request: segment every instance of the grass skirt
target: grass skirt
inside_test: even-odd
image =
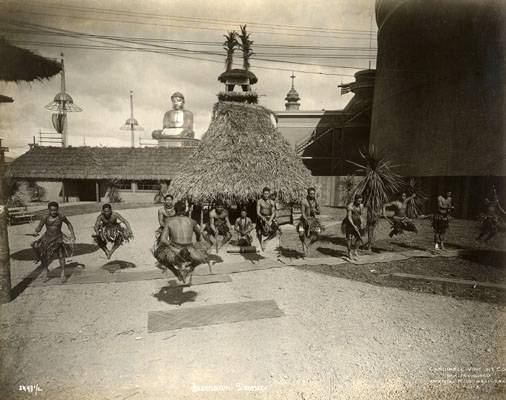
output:
[[[179,267],[188,263],[194,267],[198,265],[209,261],[209,256],[200,243],[196,244],[182,245],[171,243],[169,247],[161,242],[154,251],[154,256],[160,264],[171,269],[175,267]]]
[[[49,262],[55,257],[59,257],[61,253],[65,258],[68,253],[65,243],[68,239],[65,234],[51,235],[46,233],[41,237],[32,243],[31,245],[36,255],[36,262],[44,261]]]
[[[355,225],[358,229],[360,233],[360,236],[356,230],[349,221],[347,217],[345,217],[342,222],[341,225],[341,233],[347,237],[352,236],[356,238],[357,239],[361,240],[361,235],[362,237],[365,233],[365,228],[362,227],[362,224],[360,219],[354,219],[353,221]]]
[[[277,233],[279,229],[279,227],[275,218],[274,218],[270,224],[266,221],[259,219],[257,222],[256,228],[257,234],[259,234],[270,239],[272,239]]]
[[[433,229],[436,234],[445,234],[449,226],[449,216],[446,214],[434,213],[432,221],[432,225]]]
[[[99,229],[98,234],[92,236],[98,245],[103,246],[110,242],[121,245],[130,240],[130,236],[126,229],[119,224],[113,224],[115,225],[101,226]]]
[[[484,213],[479,216],[479,220],[481,221],[481,228],[482,232],[487,232],[495,234],[499,232],[502,233],[506,232],[506,227],[504,221],[498,216],[494,214],[493,215]]]
[[[405,231],[411,232],[418,233],[418,231],[414,223],[408,218],[395,218],[395,217],[391,220],[393,224],[392,229],[390,233],[390,237],[395,236],[393,235],[401,234]]]
[[[324,228],[317,217],[309,217],[306,219],[301,218],[296,228],[297,232],[304,231],[306,237],[317,236],[324,231]]]
[[[251,246],[253,239],[251,234],[249,233],[244,234],[240,233],[239,232],[238,245],[241,246]]]
[[[218,220],[216,220],[214,224],[218,235],[224,236],[228,234],[230,231],[227,225],[224,221]],[[207,225],[206,226],[205,231],[210,235],[214,235],[214,233],[209,224]]]

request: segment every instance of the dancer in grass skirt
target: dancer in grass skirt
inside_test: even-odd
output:
[[[110,259],[112,255],[121,245],[134,238],[130,225],[126,219],[122,217],[119,213],[113,212],[110,204],[103,204],[102,211],[97,218],[94,228],[95,234],[92,236],[99,248],[103,250],[107,258]],[[110,250],[107,248],[108,243],[112,243],[112,246]]]
[[[300,220],[297,226],[297,230],[302,246],[303,252],[306,253],[310,246],[316,242],[320,234],[323,230],[323,227],[317,217],[320,213],[320,208],[316,198],[316,192],[315,188],[311,187],[307,189],[307,197],[302,201],[301,210],[301,215]],[[309,240],[309,243],[306,241]]]
[[[506,229],[505,223],[503,219],[506,214],[505,210],[501,206],[497,195],[494,189],[494,194],[492,200],[485,199],[485,204],[486,208],[484,212],[479,216],[479,220],[481,221],[480,232],[476,240],[478,241],[482,239],[486,242],[492,238],[498,233],[504,233]]]
[[[363,199],[361,195],[357,194],[354,198],[354,201],[347,206],[347,214],[341,224],[341,232],[345,235],[347,242],[347,255],[350,260],[354,258],[352,250],[356,259],[358,256],[358,249],[359,243],[363,243],[362,237],[365,233],[365,227],[362,220],[363,205],[362,203]]]
[[[402,193],[398,200],[387,203],[383,206],[383,215],[386,219],[386,208],[390,207],[394,207],[394,217],[390,220],[392,224],[392,229],[389,235],[391,238],[396,235],[402,234],[405,231],[417,233],[418,231],[412,219],[408,218],[406,212],[408,203],[417,196],[414,194],[411,196],[407,197],[406,193]]]
[[[452,200],[452,193],[448,191],[445,195],[441,195],[437,198],[438,203],[436,212],[433,214],[432,225],[434,233],[434,246],[435,250],[445,250],[444,244],[446,240],[446,233],[449,227],[450,214],[453,209]]]
[[[209,223],[204,230],[204,237],[211,245],[215,246],[216,252],[218,255],[219,250],[227,243],[229,242],[232,236],[228,210],[226,210],[222,201],[217,201],[214,208],[209,212]],[[220,245],[219,241],[219,236],[223,237]]]
[[[262,192],[262,197],[257,202],[256,210],[257,214],[257,220],[256,229],[257,235],[262,251],[264,250],[264,243],[272,239],[280,233],[279,227],[275,218],[276,216],[276,207],[275,202],[271,197],[271,192],[269,187],[265,187]]]
[[[247,211],[245,207],[240,210],[240,216],[236,220],[234,225],[234,229],[238,234],[238,246],[251,246],[253,239],[251,232],[256,228],[252,221],[247,215]]]
[[[202,245],[201,240],[201,230],[199,225],[192,219],[184,215],[186,207],[184,203],[180,201],[175,203],[176,216],[169,219],[166,223],[160,239],[160,244],[154,252],[154,256],[162,266],[172,271],[177,278],[184,283],[186,283],[186,278],[190,275],[190,285],[192,273],[195,267],[200,264],[207,263],[211,274],[212,272],[209,256]],[[192,240],[194,232],[199,243],[193,243]]]
[[[175,216],[175,212],[173,204],[173,196],[170,194],[166,194],[163,198],[163,207],[158,210],[158,214],[159,228],[155,232],[155,242],[153,250],[154,251],[158,245],[165,225],[168,219]]]
[[[61,276],[62,282],[65,278],[65,274],[64,270],[65,264],[65,259],[68,254],[66,243],[75,241],[75,236],[72,224],[63,214],[59,212],[59,204],[51,201],[48,205],[49,214],[42,218],[35,230],[34,236],[38,236],[43,227],[46,226],[46,231],[38,240],[34,241],[31,245],[36,254],[36,262],[41,262],[42,266],[46,269],[46,274],[49,275],[49,265],[54,258],[58,257],[61,270]],[[66,224],[71,234],[70,238],[62,232],[62,223]]]

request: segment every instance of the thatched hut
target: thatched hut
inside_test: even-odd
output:
[[[44,79],[48,79],[61,71],[61,64],[57,61],[46,58],[36,54],[29,50],[12,45],[5,38],[0,38],[0,80],[10,82],[27,82],[40,81]]]
[[[231,203],[247,203],[256,200],[263,187],[267,186],[278,193],[278,201],[286,204],[299,202],[306,193],[306,189],[314,183],[311,175],[289,144],[276,128],[274,114],[269,110],[259,105],[234,102],[218,102],[214,107],[212,121],[200,144],[183,164],[171,184],[171,191],[178,197],[188,198],[195,204],[210,203],[219,198]]]
[[[56,74],[61,70],[61,65],[58,63],[35,54],[27,50],[9,44],[5,39],[0,38],[0,81],[15,82],[30,81],[46,79]],[[5,204],[4,187],[4,152],[6,148],[2,147],[0,142],[0,304],[7,303],[11,298],[10,262],[7,223],[7,216]],[[13,99],[6,96],[2,96],[1,103],[11,103]]]

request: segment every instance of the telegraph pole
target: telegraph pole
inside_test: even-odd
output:
[[[4,184],[5,186],[5,158],[4,153],[9,149],[2,146],[2,139],[0,139],[0,304],[4,304],[10,302],[11,298],[11,286],[10,263],[10,258],[8,234],[7,221],[8,223],[7,196]]]

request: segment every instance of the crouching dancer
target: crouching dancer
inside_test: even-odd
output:
[[[179,280],[186,284],[186,278],[190,275],[190,285],[193,269],[200,264],[207,263],[209,267],[210,273],[212,273],[211,265],[209,257],[206,251],[201,248],[197,248],[192,242],[193,233],[195,233],[198,242],[201,242],[201,231],[199,225],[193,220],[185,215],[185,202],[177,201],[174,207],[176,214],[175,216],[167,220],[160,240],[160,244],[155,250],[154,255],[158,262],[166,268],[170,269]]]
[[[67,253],[65,246],[65,241],[75,241],[75,236],[72,224],[64,215],[59,212],[59,204],[51,201],[48,205],[48,215],[42,218],[35,230],[35,236],[37,236],[45,225],[46,231],[38,240],[34,241],[31,245],[35,252],[37,257],[36,262],[40,261],[46,270],[46,274],[49,275],[49,266],[54,256],[58,257],[61,269],[61,277],[62,283],[65,279],[65,274],[64,270]],[[72,236],[69,239],[61,230],[63,222],[66,224]]]
[[[126,219],[122,217],[119,213],[113,212],[110,204],[104,204],[102,207],[102,211],[97,218],[94,228],[95,232],[92,236],[97,244],[104,252],[108,260],[112,255],[123,243],[133,239],[133,234],[130,225]],[[106,247],[109,242],[113,244],[112,248],[110,250]],[[121,224],[122,222],[125,227],[124,228]]]

